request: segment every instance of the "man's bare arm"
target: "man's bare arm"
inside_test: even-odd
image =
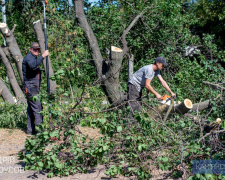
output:
[[[177,95],[173,93],[170,88],[166,82],[163,78],[162,76],[158,76],[158,78],[160,81],[162,85],[171,95],[171,96],[175,96]]]
[[[150,85],[151,81],[150,79],[146,79],[145,84],[145,88],[149,89],[147,90],[154,94],[157,98],[157,99],[161,99],[162,97],[158,92],[154,90],[152,86]]]

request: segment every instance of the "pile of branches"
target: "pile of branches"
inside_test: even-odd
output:
[[[190,112],[184,115],[173,114],[164,122],[163,115],[153,116],[152,112],[157,113],[156,109],[149,105],[149,101],[144,101],[142,112],[134,114],[134,117],[129,116],[130,110],[125,103],[117,107],[110,108],[99,112],[91,112],[83,107],[82,102],[82,98],[64,114],[58,116],[50,126],[42,124],[39,128],[40,133],[26,141],[26,152],[21,153],[21,158],[23,158],[26,164],[26,169],[39,170],[44,170],[48,172],[48,177],[59,176],[66,176],[80,172],[84,173],[100,164],[104,164],[106,168],[106,174],[112,177],[119,175],[134,177],[141,179],[148,179],[154,176],[156,178],[157,173],[164,178],[169,177],[180,177],[187,178],[192,176],[192,160],[201,159],[212,159],[216,157],[219,159],[224,159],[224,154],[225,144],[224,140],[225,136],[224,132],[219,125],[207,132],[204,128],[203,123],[207,117],[204,117],[197,112]],[[85,124],[99,129],[102,134],[101,138],[95,139],[82,133],[80,129],[80,122],[88,122]]]

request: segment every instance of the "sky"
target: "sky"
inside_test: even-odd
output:
[[[98,0],[89,0],[89,2],[93,3],[98,2]],[[72,0],[70,0],[69,1],[72,5]]]

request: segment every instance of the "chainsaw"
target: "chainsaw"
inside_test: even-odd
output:
[[[165,94],[162,98],[162,99],[161,103],[164,104],[168,105],[169,107],[165,116],[164,117],[163,121],[165,121],[170,113],[170,112],[176,103],[174,100],[177,98],[177,93],[176,96],[171,96],[173,97],[166,95]]]
[[[174,101],[177,97],[177,93],[176,96],[174,96],[172,97],[166,94],[162,96],[162,101],[161,99],[160,103],[165,104],[169,106],[171,105],[171,101],[173,100]],[[173,103],[176,104],[176,102]]]

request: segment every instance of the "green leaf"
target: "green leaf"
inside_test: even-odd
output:
[[[117,126],[117,132],[121,132],[123,128],[121,127],[123,126]]]
[[[38,166],[41,167],[43,167],[43,163],[42,162],[38,162]]]
[[[54,176],[53,172],[51,172],[47,174],[48,179],[49,178],[52,178]]]

